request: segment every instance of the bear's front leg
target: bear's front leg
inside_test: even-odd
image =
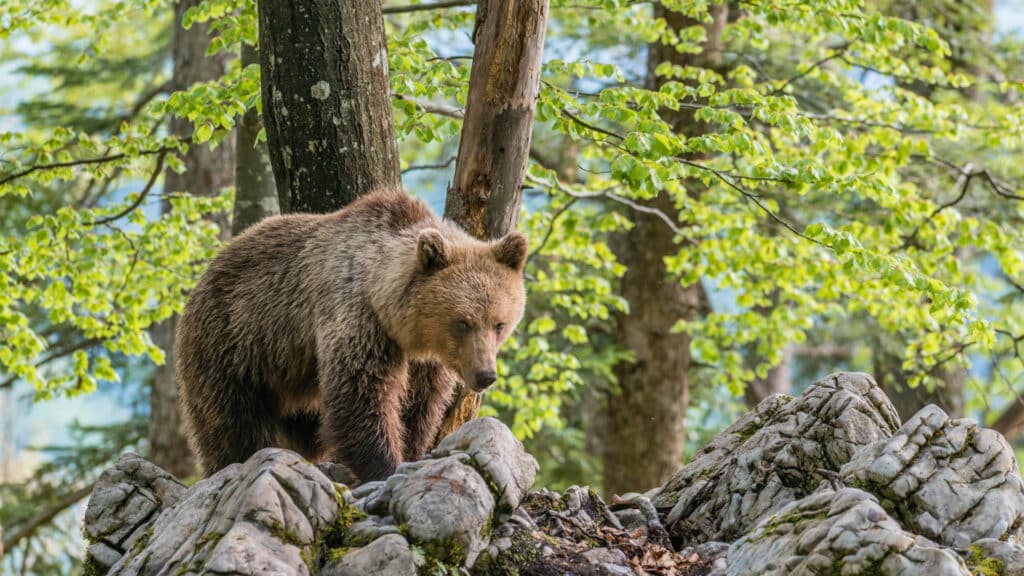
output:
[[[409,461],[418,460],[429,450],[439,429],[446,410],[451,400],[454,388],[458,381],[456,374],[435,362],[411,361],[409,365],[409,373],[408,396],[405,403],[404,419],[405,429],[405,459]]]
[[[318,349],[319,376],[322,397],[321,416],[323,422],[320,444],[331,461],[346,465],[363,482],[387,478],[402,460],[404,444],[403,438],[402,407],[407,385],[407,364],[401,351],[382,331],[365,327],[361,337],[347,341],[339,335],[326,335]]]

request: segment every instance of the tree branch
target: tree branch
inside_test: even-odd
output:
[[[416,12],[467,6],[473,6],[477,4],[477,0],[448,0],[446,1],[400,6],[395,6],[383,7],[381,11],[384,15]]]
[[[404,174],[411,172],[423,170],[438,170],[448,168],[456,159],[455,155],[443,162],[430,164],[411,165],[400,172]]]
[[[782,94],[786,87],[803,78],[833,59],[841,58],[846,51],[850,47],[850,43],[846,43],[833,49],[833,53],[820,59],[812,64],[805,70],[783,81],[773,92],[773,94]]]
[[[922,229],[925,223],[932,222],[939,213],[958,204],[965,198],[968,191],[971,180],[977,175],[973,170],[973,164],[968,164],[960,173],[958,180],[958,184],[960,189],[959,194],[951,200],[940,205],[904,239],[904,241],[896,250],[901,251],[909,247]]]
[[[4,185],[15,180],[34,173],[40,171],[88,165],[99,164],[116,161],[130,156],[126,153],[119,153],[110,155],[60,162],[32,165],[20,171],[8,174],[0,179],[0,186]],[[169,152],[177,149],[177,146],[165,146],[152,150],[145,150],[137,152],[139,156],[145,156],[157,154],[164,155]],[[180,139],[179,143],[188,143],[191,139]]]
[[[107,224],[115,221],[123,217],[138,208],[152,189],[162,172],[164,161],[168,150],[165,149],[160,152],[156,161],[155,167],[147,183],[131,204],[115,214],[87,223],[87,226],[95,226]]]
[[[425,111],[431,113],[458,119],[464,119],[464,109],[442,103],[419,99],[399,94],[393,94],[394,99],[413,103],[416,107]]]
[[[43,366],[57,359],[64,357],[77,351],[86,349],[99,344],[103,341],[98,338],[88,338],[88,339],[64,346],[55,350],[43,357],[40,361],[35,364],[36,368]],[[12,375],[0,384],[0,389],[10,388],[19,377],[18,375]]]
[[[46,509],[20,527],[8,537],[3,539],[3,550],[10,550],[21,540],[30,536],[42,526],[48,523],[58,514],[89,495],[95,485],[91,483],[62,497],[52,506]]]

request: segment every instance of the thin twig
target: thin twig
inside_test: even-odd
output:
[[[162,172],[164,160],[169,150],[164,150],[158,155],[155,166],[146,185],[140,192],[132,203],[116,214],[93,221],[85,224],[88,226],[93,226],[104,225],[117,220],[132,212],[140,206],[145,198],[152,189]]]
[[[576,197],[571,197],[569,201],[558,209],[553,215],[550,221],[545,235],[540,244],[529,254],[528,259],[541,252],[545,247],[554,232],[555,226],[560,217],[580,199]]]
[[[910,235],[905,238],[903,243],[896,250],[901,251],[909,247],[922,229],[925,223],[932,222],[939,213],[958,204],[965,198],[968,191],[970,182],[976,174],[973,171],[973,166],[969,163],[958,177],[959,193],[953,199],[938,206],[933,211],[924,221],[917,225]]]
[[[457,156],[453,156],[441,163],[412,165],[401,171],[401,174],[405,174],[411,172],[423,170],[438,170],[447,168],[456,160]]]
[[[833,54],[824,57],[813,63],[805,70],[787,79],[773,91],[773,94],[782,94],[786,87],[801,79],[830,61],[841,57],[846,51],[850,47],[849,43],[834,48]]]
[[[579,125],[591,130],[620,140],[624,140],[624,137],[613,132],[587,122],[563,107],[560,111]]]
[[[458,119],[464,118],[464,109],[453,106],[443,103],[439,103],[431,101],[418,99],[400,94],[393,94],[393,97],[397,100],[407,101],[412,103],[417,107],[427,112]]]
[[[445,9],[454,7],[471,6],[477,4],[476,0],[447,0],[448,1],[400,6],[391,6],[382,8],[382,14],[394,14],[407,13],[440,9]]]

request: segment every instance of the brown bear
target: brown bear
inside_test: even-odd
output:
[[[365,196],[341,210],[327,215],[291,215],[268,218],[235,239],[213,260],[192,293],[178,324],[175,354],[181,401],[193,444],[207,475],[269,446],[290,447],[312,460],[327,459],[347,466],[362,482],[387,477],[401,461],[421,458],[433,441],[455,384],[460,380],[479,393],[496,381],[496,352],[522,318],[525,298],[523,272],[528,246],[525,237],[514,232],[494,242],[480,242],[449,222],[439,220],[425,203],[399,190],[380,190]]]

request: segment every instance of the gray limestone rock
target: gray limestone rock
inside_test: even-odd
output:
[[[727,576],[747,576],[755,574],[765,576],[857,575],[900,576],[971,576],[967,566],[953,550],[944,548],[922,537],[906,532],[886,512],[871,494],[852,488],[845,488],[839,491],[823,490],[786,506],[764,519],[748,534],[731,545],[723,573]]]
[[[951,419],[937,406],[929,405],[911,417],[891,438],[879,441],[861,450],[842,468],[841,477],[847,484],[874,493],[887,510],[908,529],[949,546],[962,548],[979,539],[994,538],[1020,544],[1024,525],[1024,487],[1012,449],[1001,435],[991,430],[979,428],[973,420]]]
[[[469,455],[457,454],[429,462],[408,476],[394,492],[391,499],[391,512],[404,534],[413,542],[420,545],[434,557],[449,562],[471,566],[480,552],[486,548],[495,510],[495,500],[485,480],[468,463]]]
[[[383,536],[391,534],[399,534],[400,532],[392,517],[370,516],[352,524],[345,536],[345,544],[348,546],[361,546],[373,541]]]
[[[125,453],[117,463],[102,474],[96,484],[90,497],[84,520],[84,534],[91,544],[86,554],[96,566],[106,569],[115,564],[139,536],[146,533],[160,511],[175,503],[185,494],[186,488],[167,472],[133,453]]]
[[[318,534],[335,520],[339,512],[339,496],[333,484],[315,467],[293,452],[281,449],[263,449],[244,463],[232,465],[191,487],[185,496],[173,506],[164,510],[151,526],[151,533],[143,545],[132,549],[111,570],[109,574],[136,575],[221,573],[228,574],[309,574],[309,564],[318,561]]]
[[[676,473],[652,500],[658,509],[672,508],[663,521],[671,535],[686,544],[717,540],[733,541],[749,531],[761,519],[782,507],[815,491],[823,479],[819,470],[836,473],[861,447],[889,438],[899,426],[899,419],[892,404],[870,376],[858,373],[840,373],[829,376],[814,384],[798,399],[772,395],[713,440],[692,462]]]
[[[539,466],[531,454],[526,453],[522,443],[517,440],[509,428],[496,419],[486,417],[470,421],[445,438],[431,454],[435,458],[464,452],[473,460],[469,463],[480,472],[486,479],[497,487],[499,499],[498,504],[507,513],[517,507],[532,485]]]
[[[328,563],[321,573],[324,576],[416,576],[417,570],[413,553],[408,543],[401,535],[391,534],[379,538],[364,547],[350,551],[338,560]]]

